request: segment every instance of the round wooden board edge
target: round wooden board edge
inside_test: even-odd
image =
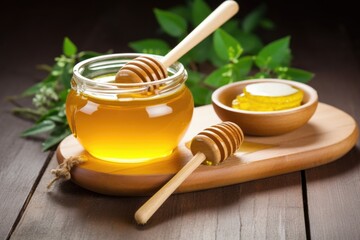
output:
[[[208,178],[206,171],[196,170],[196,174],[191,174],[177,190],[176,193],[190,192],[203,190],[231,185],[245,182],[274,176],[289,173],[323,165],[329,163],[338,159],[344,155],[354,147],[357,141],[359,135],[359,131],[357,123],[350,115],[343,111],[334,107],[336,109],[351,117],[354,122],[354,127],[352,132],[343,140],[335,144],[337,150],[330,156],[323,157],[317,164],[312,164],[312,159],[317,156],[316,152],[322,152],[329,148],[334,146],[328,146],[308,153],[308,160],[306,164],[300,165],[296,165],[289,170],[283,167],[282,158],[276,158],[259,161],[255,164],[264,169],[269,166],[277,165],[278,169],[273,169],[273,171],[258,171],[254,172],[253,170],[244,168],[241,172],[232,172],[220,181],[212,181],[210,182],[202,180]],[[124,176],[116,174],[112,175],[111,182],[109,182],[109,174],[90,170],[79,167],[74,167],[71,171],[72,177],[72,181],[78,185],[88,190],[107,195],[124,196],[147,196],[152,194],[171,178],[174,174],[138,175]],[[61,142],[56,151],[57,160],[59,164],[65,159],[61,152],[61,146],[63,142]],[[116,177],[116,186],[113,181],[112,177]],[[135,183],[138,188],[133,188]],[[93,178],[97,179],[94,184]],[[255,167],[253,162],[251,168]],[[301,156],[306,156],[306,152]]]

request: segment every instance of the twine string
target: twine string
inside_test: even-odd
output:
[[[61,178],[65,179],[66,180],[70,180],[71,178],[71,172],[70,172],[72,168],[81,164],[87,161],[87,157],[81,155],[79,156],[72,157],[74,156],[64,159],[64,161],[60,164],[58,165],[56,169],[52,169],[51,172],[51,173],[55,175],[55,176],[50,182],[47,186],[47,189],[51,189],[50,188],[55,182]]]

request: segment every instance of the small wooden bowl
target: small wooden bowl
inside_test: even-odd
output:
[[[231,121],[239,125],[245,134],[249,135],[264,136],[280,135],[294,130],[302,126],[307,123],[314,113],[317,107],[318,101],[318,96],[316,90],[305,84],[288,80],[270,79],[257,79],[253,80],[247,80],[234,83],[218,88],[212,95],[212,104],[216,113],[222,121]],[[240,110],[232,108],[232,100],[236,98],[236,96],[242,93],[245,86],[249,84],[258,83],[262,83],[265,82],[269,82],[284,83],[295,87],[302,90],[304,93],[303,103],[298,107],[290,109],[270,112],[263,112]]]

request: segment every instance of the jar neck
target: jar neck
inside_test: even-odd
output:
[[[150,54],[110,54],[89,59],[81,62],[75,65],[73,71],[73,77],[71,81],[71,87],[75,91],[89,95],[94,95],[98,96],[103,95],[107,98],[111,95],[116,95],[116,98],[126,98],[134,94],[139,97],[147,97],[153,95],[165,94],[176,90],[187,80],[187,73],[182,64],[178,62],[173,64],[167,69],[169,77],[157,81],[137,83],[114,83],[115,76],[119,69],[129,61],[137,57]],[[149,55],[154,58],[160,59],[163,57],[156,55]],[[153,91],[149,91],[150,88]]]

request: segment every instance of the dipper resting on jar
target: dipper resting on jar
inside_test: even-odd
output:
[[[136,83],[156,81],[167,77],[167,68],[177,61],[180,58],[204,39],[234,15],[236,14],[239,8],[238,4],[232,0],[225,1],[204,20],[185,38],[173,49],[165,56],[159,60],[146,55],[136,58],[129,62],[120,69],[116,75],[115,82],[120,83]]]

